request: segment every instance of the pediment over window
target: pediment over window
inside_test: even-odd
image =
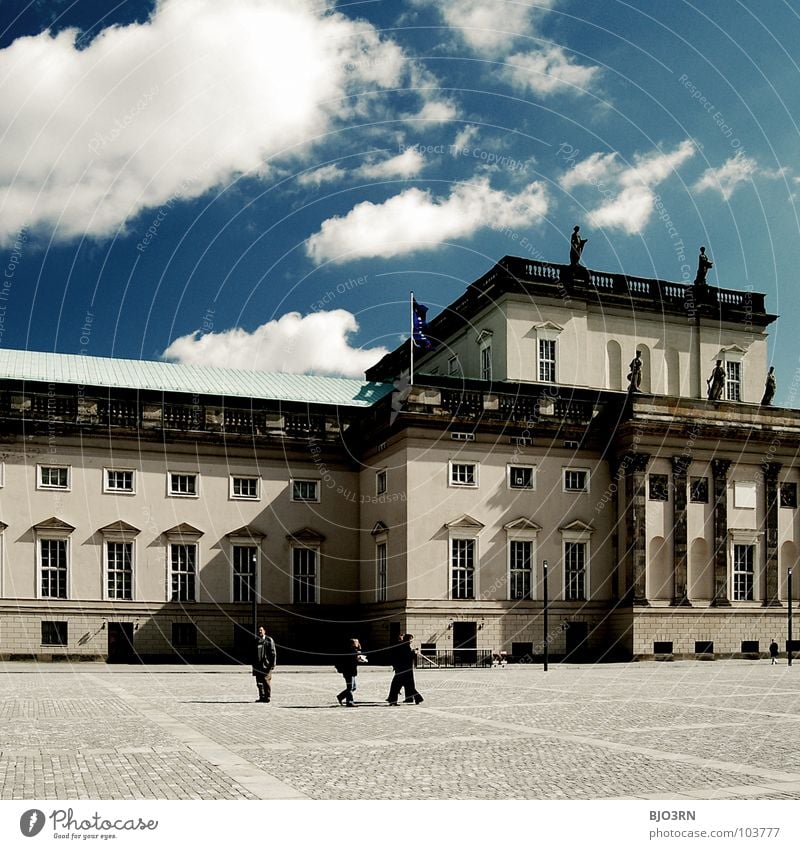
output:
[[[8,526],[7,524],[1,521],[0,522],[0,532],[4,531]]]
[[[325,536],[312,529],[307,527],[305,527],[295,532],[287,535],[285,538],[291,542],[310,543],[321,543],[325,540]]]
[[[526,517],[521,517],[519,518],[507,523],[503,526],[504,530],[531,531],[538,532],[542,530],[541,526]]]
[[[56,531],[69,533],[75,530],[74,526],[71,525],[56,517],[51,517],[38,524],[33,526],[33,530],[41,532],[46,531],[52,532]]]
[[[182,523],[163,532],[167,537],[188,538],[198,538],[203,535],[204,532],[187,523]]]
[[[580,520],[575,520],[567,525],[561,526],[558,530],[562,533],[568,532],[587,533],[593,533],[595,529],[591,524],[588,524]]]
[[[389,529],[382,521],[377,521],[371,532],[371,535],[376,536],[383,534],[388,533]]]
[[[539,332],[544,331],[548,331],[552,332],[559,333],[563,331],[563,327],[549,320],[544,322],[536,323],[533,326],[534,329]]]
[[[747,353],[747,349],[737,344],[733,344],[721,347],[717,358],[724,358],[724,354],[742,354],[742,355]]]
[[[446,523],[444,527],[449,530],[456,529],[462,529],[479,530],[485,527],[485,525],[467,514],[465,514],[450,523]]]
[[[135,535],[140,534],[140,529],[137,528],[122,520],[119,520],[99,529],[99,533],[106,535],[116,534]]]
[[[493,331],[486,329],[481,330],[477,337],[477,342],[482,343],[491,341],[493,335]]]
[[[226,536],[230,538],[236,538],[251,539],[255,542],[263,540],[266,535],[254,527],[246,525],[227,533]]]

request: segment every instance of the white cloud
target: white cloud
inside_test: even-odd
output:
[[[238,328],[216,333],[201,334],[199,330],[174,340],[162,354],[164,358],[185,364],[224,367],[295,374],[308,373],[354,377],[363,377],[363,372],[386,354],[388,350],[382,347],[360,349],[351,347],[347,338],[359,328],[354,315],[345,309],[312,313],[304,316],[297,312],[291,312],[260,326],[251,332]]]
[[[62,239],[82,235],[107,236],[145,208],[154,208],[177,196],[193,198],[243,173],[263,173],[275,159],[307,154],[308,144],[340,121],[367,110],[374,99],[349,96],[359,92],[398,86],[411,69],[399,46],[383,40],[371,24],[349,19],[333,9],[333,2],[266,0],[160,0],[149,22],[105,29],[83,51],[75,48],[76,30],[19,38],[0,52],[0,89],[3,105],[0,121],[3,155],[0,161],[0,241],[12,238],[22,225],[56,227]]]
[[[684,140],[672,151],[658,151],[648,154],[635,154],[631,165],[624,164],[617,153],[594,153],[577,163],[559,178],[559,183],[567,192],[581,186],[593,186],[598,196],[606,200],[591,210],[588,215],[589,223],[594,226],[621,230],[631,235],[642,232],[653,213],[655,200],[653,188],[665,180],[686,161],[694,155],[695,145],[689,140]]]
[[[479,132],[479,127],[472,125],[467,125],[462,130],[457,133],[452,146],[453,154],[455,156],[459,155],[458,151],[468,147]]]
[[[335,164],[330,164],[300,174],[297,178],[297,183],[302,186],[309,186],[318,187],[325,183],[335,182],[342,179],[347,175],[346,171]]]
[[[546,96],[558,93],[584,94],[600,71],[600,67],[577,64],[560,46],[551,46],[524,53],[517,53],[508,57],[502,75],[515,87],[524,91],[528,90],[541,96]]]
[[[717,169],[711,168],[706,169],[694,187],[696,191],[715,190],[719,192],[724,201],[728,201],[739,184],[748,182],[759,173],[759,167],[755,159],[748,157],[740,151],[730,158]],[[770,172],[769,176],[774,176]]]
[[[360,176],[371,179],[409,178],[417,175],[424,166],[424,158],[416,149],[410,148],[395,156],[376,162],[367,163],[358,168],[356,173]]]
[[[536,224],[547,213],[549,204],[546,188],[542,183],[534,182],[515,195],[491,188],[487,178],[455,185],[447,198],[434,198],[429,191],[410,188],[380,204],[360,202],[345,215],[327,219],[306,244],[306,254],[318,263],[326,261],[342,262],[357,258],[397,256],[419,250],[433,248],[447,240],[468,238],[485,226],[522,228]]]
[[[426,100],[420,111],[409,117],[409,121],[424,121],[432,123],[444,123],[454,119],[459,115],[456,106],[448,100],[438,99],[434,98]]]

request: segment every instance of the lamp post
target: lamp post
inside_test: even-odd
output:
[[[258,577],[257,573],[258,567],[258,559],[256,551],[252,552],[252,583],[251,587],[252,591],[252,621],[253,635],[257,637],[258,633],[258,595],[257,591],[258,583]]]
[[[792,666],[792,582],[792,568],[790,567],[787,572],[788,609],[788,640],[787,645],[788,665]]]
[[[543,652],[543,670],[545,673],[548,669],[548,564],[547,560],[543,560],[543,595],[544,599],[543,614],[543,627],[544,631]]]

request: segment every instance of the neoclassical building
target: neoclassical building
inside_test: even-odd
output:
[[[530,660],[543,652],[572,659],[755,655],[786,639],[787,571],[797,558],[800,412],[761,405],[767,366],[767,329],[776,317],[766,312],[762,294],[604,273],[506,256],[429,324],[430,351],[417,351],[411,380],[408,344],[385,357],[361,381],[0,350],[0,656],[212,659],[241,656],[251,638],[254,609],[290,660],[319,660],[352,635],[374,650],[410,630],[430,657],[454,649],[466,663],[492,649]],[[725,376],[721,400],[707,400],[707,380],[719,359]],[[628,392],[628,372],[638,351],[639,391]],[[547,562],[549,626],[544,632],[544,566]]]

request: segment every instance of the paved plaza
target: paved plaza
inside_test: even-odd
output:
[[[240,667],[125,667],[96,664],[64,665],[6,664],[0,674],[0,785],[3,799],[524,799],[705,798],[800,799],[800,665],[771,667],[766,660],[603,665],[524,666],[476,670],[421,670],[416,675],[425,703],[390,707],[384,702],[392,672],[380,667],[361,671],[355,710],[338,706],[334,698],[343,681],[332,669],[284,667],[275,672],[272,705],[255,703],[256,690],[248,669]]]

